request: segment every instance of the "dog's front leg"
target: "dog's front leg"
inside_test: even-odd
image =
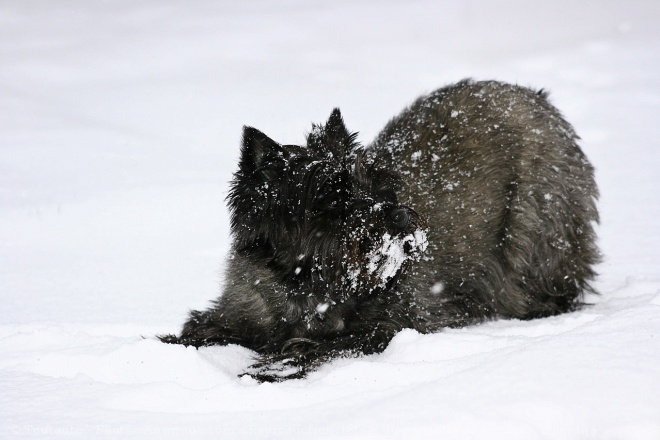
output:
[[[337,358],[342,358],[354,357],[382,352],[387,346],[396,333],[392,327],[382,328],[376,327],[367,332],[351,333],[343,334],[333,338],[320,340],[312,340],[304,338],[295,338],[288,341],[283,345],[281,352],[261,355],[245,374],[261,382],[278,382],[286,380],[303,378],[323,364]]]

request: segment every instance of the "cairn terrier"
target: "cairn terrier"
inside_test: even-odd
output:
[[[260,356],[246,374],[265,382],[301,377],[333,357],[382,352],[396,333],[407,327],[426,333],[496,318],[532,319],[577,310],[595,275],[592,266],[600,260],[592,224],[599,220],[595,202],[598,196],[592,167],[579,147],[575,130],[549,102],[545,92],[493,81],[481,82],[466,80],[421,97],[390,122],[369,146],[362,147],[345,125],[337,108],[324,125],[313,125],[305,146],[281,145],[254,128],[244,127],[240,161],[228,194],[233,239],[222,294],[207,311],[192,311],[179,336],[161,336],[164,342],[196,346],[238,344],[256,351]]]

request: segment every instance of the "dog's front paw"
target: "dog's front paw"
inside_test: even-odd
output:
[[[274,355],[264,357],[258,362],[250,366],[247,371],[241,376],[249,376],[260,382],[280,382],[285,380],[296,379],[304,377],[307,372],[300,360],[295,357],[287,357],[284,355]]]
[[[179,344],[181,343],[179,339],[176,335],[170,334],[166,334],[168,335],[158,335],[156,336],[161,342],[171,344]]]

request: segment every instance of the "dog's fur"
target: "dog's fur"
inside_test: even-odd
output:
[[[579,136],[548,101],[546,92],[495,82],[475,82],[467,80],[423,96],[391,121],[370,145],[363,149],[335,109],[325,125],[314,126],[304,147],[278,144],[254,128],[245,127],[240,162],[228,195],[233,241],[222,295],[208,311],[193,311],[180,336],[162,336],[165,342],[198,346],[236,343],[257,351],[262,356],[248,373],[261,381],[301,377],[323,362],[336,356],[382,352],[395,334],[406,327],[425,333],[499,317],[525,319],[538,318],[576,310],[595,275],[591,267],[600,260],[592,223],[599,221],[595,203],[598,193],[591,166],[576,143]]]

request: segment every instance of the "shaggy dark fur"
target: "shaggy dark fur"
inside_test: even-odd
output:
[[[576,143],[578,136],[547,99],[546,93],[497,82],[475,82],[467,80],[423,96],[391,121],[369,146],[363,149],[345,126],[338,110],[334,110],[325,126],[314,126],[304,147],[278,144],[254,128],[245,127],[240,162],[228,197],[233,238],[223,293],[208,311],[193,311],[180,336],[162,336],[164,342],[198,346],[236,343],[257,351],[261,356],[247,374],[268,381],[300,377],[332,357],[382,352],[395,334],[406,327],[425,333],[499,317],[530,319],[576,310],[594,275],[592,267],[599,259],[592,223],[598,220],[593,169]]]

